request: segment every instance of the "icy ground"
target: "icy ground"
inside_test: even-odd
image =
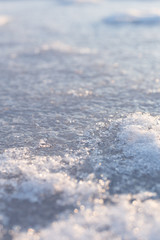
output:
[[[156,1],[149,2],[81,0],[19,1],[0,1],[0,239],[5,240],[145,240],[160,240],[160,235],[160,85],[160,30],[160,4]]]

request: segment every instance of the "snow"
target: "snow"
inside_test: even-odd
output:
[[[158,240],[160,233],[160,219],[159,215],[160,207],[160,152],[159,55],[160,50],[159,13],[160,6],[159,2],[105,1],[11,1],[0,1],[1,16],[8,16],[0,28],[0,73],[0,134],[0,238],[6,240],[22,240],[26,239],[39,240],[80,240],[101,240],[106,239],[123,240]],[[103,18],[107,22],[112,24],[104,24]],[[9,19],[15,19],[6,24]],[[152,11],[153,4],[156,9]]]
[[[143,10],[142,11],[140,10],[133,9],[131,10],[127,10],[129,11],[117,13],[109,16],[105,19],[105,22],[111,24],[128,24],[126,23],[135,24],[144,24],[149,25],[156,24],[160,23],[160,10],[158,9],[152,9],[147,11]]]
[[[153,116],[149,115],[151,114],[138,112],[139,113],[135,113],[128,116],[121,122],[120,127],[120,132],[118,135],[120,143],[119,144],[120,148],[122,148],[124,156],[127,158],[132,158],[132,160],[130,160],[130,164],[133,168],[142,169],[147,172],[151,173],[155,170],[156,170],[160,169],[160,117],[158,116]]]

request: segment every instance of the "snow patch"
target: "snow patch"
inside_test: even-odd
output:
[[[158,116],[154,117],[147,113],[143,113],[145,114],[138,112],[140,113],[135,113],[127,116],[126,118],[121,120],[120,123],[119,127],[118,140],[119,141],[118,146],[122,151],[123,149],[123,153],[126,158],[131,158],[130,163],[130,167],[142,169],[146,168],[146,171],[152,172],[154,170],[160,170],[160,117]]]
[[[80,88],[80,89],[77,90],[71,89],[67,92],[68,95],[72,95],[76,97],[87,97],[93,95],[93,92],[92,91]]]
[[[84,180],[78,181],[74,178],[70,176],[67,172],[71,167],[78,164],[79,160],[78,158],[67,155],[62,159],[60,156],[49,157],[41,156],[36,156],[32,159],[30,154],[29,149],[25,148],[17,149],[13,148],[5,151],[0,157],[1,164],[0,165],[0,197],[4,199],[5,198],[27,199],[32,202],[40,201],[38,200],[48,195],[55,195],[60,193],[61,197],[58,202],[59,205],[71,204],[75,205],[78,200],[82,202],[85,201],[92,202],[92,196],[100,196],[104,194],[104,188],[108,182],[101,183],[93,181],[94,176],[90,175]]]
[[[122,13],[119,13],[113,14],[104,19],[105,23],[112,24],[125,24],[129,23],[134,24],[143,24],[150,25],[160,23],[160,10],[141,11],[138,10],[130,10],[130,11]]]
[[[110,239],[117,240],[119,239],[136,240],[140,239],[157,240],[159,239],[160,231],[159,224],[160,218],[159,214],[160,208],[160,203],[156,200],[151,200],[156,195],[150,192],[143,193],[131,196],[132,195],[113,196],[115,203],[114,205],[95,204],[93,208],[84,206],[79,209],[75,209],[73,214],[68,215],[65,219],[63,215],[58,221],[54,222],[47,228],[43,229],[40,232],[36,232],[35,229],[28,229],[28,232],[23,232],[21,233],[17,231],[13,233],[14,239],[19,240],[25,239],[28,240],[37,240],[35,239],[48,240],[52,239],[61,240],[78,240],[82,239],[87,240],[91,239],[95,240]]]
[[[83,54],[81,55],[92,54],[96,54],[97,52],[97,50],[95,49],[91,49],[87,47],[84,47],[86,48],[72,46],[58,41],[56,42],[51,43],[53,44],[44,44],[41,49],[36,50],[36,53],[38,53],[42,51],[48,51],[52,50],[64,53]]]

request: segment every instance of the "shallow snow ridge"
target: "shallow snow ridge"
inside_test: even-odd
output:
[[[130,159],[130,167],[133,168],[146,169],[146,171],[152,172],[152,170],[159,170],[160,168],[160,117],[154,117],[146,113],[145,114],[141,113],[133,113],[135,114],[128,115],[125,119],[121,120],[120,126],[120,130],[118,134],[118,138],[119,142],[118,144],[120,149],[122,149],[124,157]]]

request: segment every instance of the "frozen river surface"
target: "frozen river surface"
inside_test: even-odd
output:
[[[0,1],[0,239],[5,240],[135,240],[160,240],[160,30],[160,6],[159,2],[105,1],[16,1]]]

